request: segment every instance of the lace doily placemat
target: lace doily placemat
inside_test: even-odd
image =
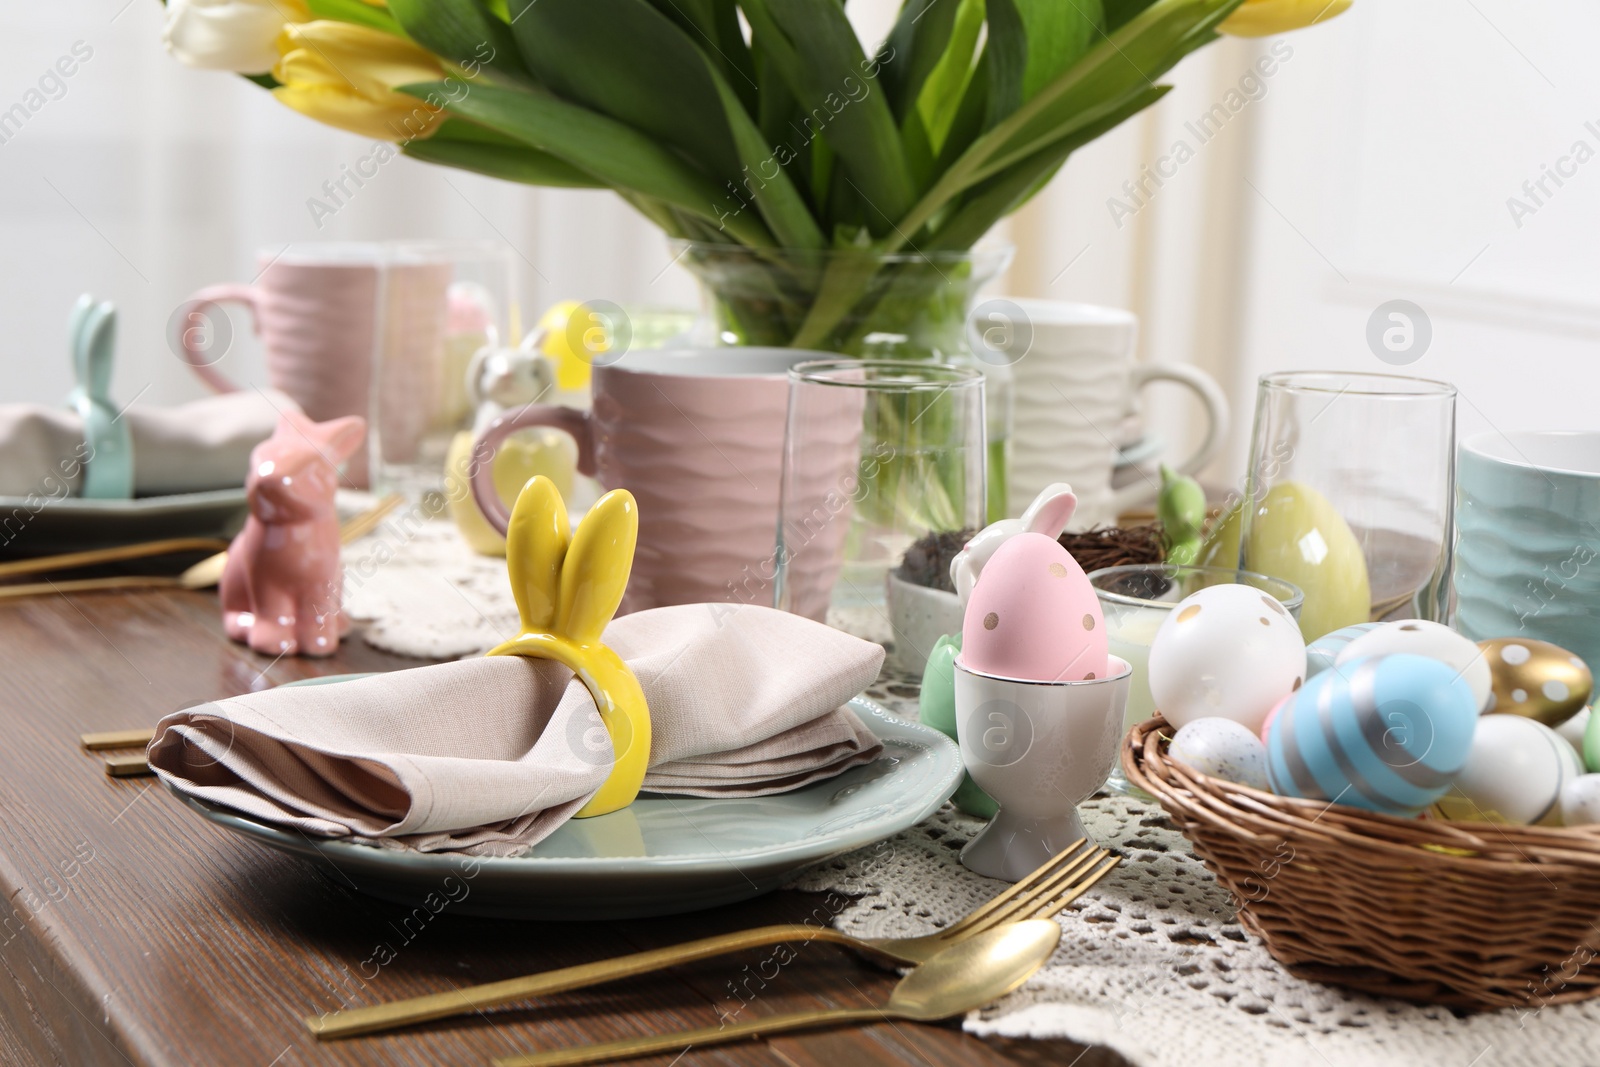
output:
[[[1291,977],[1239,923],[1231,900],[1157,805],[1118,795],[1095,797],[1079,809],[1095,841],[1124,855],[1123,862],[1060,918],[1066,934],[1053,960],[1021,990],[965,1021],[965,1029],[980,1035],[1065,1039],[1110,1047],[1138,1067],[1287,1067],[1540,1067],[1600,1063],[1600,1000],[1457,1017],[1448,1010],[1374,998]],[[372,645],[401,654],[446,658],[477,653],[514,634],[518,620],[503,561],[471,554],[447,521],[406,522],[404,515],[346,551],[346,606]],[[894,838],[812,869],[793,883],[799,890],[837,893],[852,900],[835,918],[838,928],[860,936],[913,936],[956,920],[1003,888],[961,867],[958,851],[982,824],[948,806],[932,819]],[[916,719],[917,680],[887,672],[867,694],[903,717]]]

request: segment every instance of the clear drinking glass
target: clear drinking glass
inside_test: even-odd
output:
[[[447,455],[454,435],[471,431],[472,420],[466,378],[473,355],[485,345],[514,347],[520,338],[521,322],[515,299],[515,265],[512,251],[502,243],[461,241],[396,241],[383,245],[370,417],[375,490],[400,492],[415,502],[443,489]]]
[[[873,640],[889,641],[892,632],[885,600],[888,575],[913,543],[930,533],[982,527],[985,516],[985,377],[973,369],[929,362],[845,359],[802,362],[791,370],[776,552],[775,605]]]
[[[1180,566],[1169,564],[1115,566],[1090,572],[1088,577],[1097,594],[1105,621],[1110,654],[1126,660],[1133,668],[1124,721],[1124,732],[1156,713],[1148,682],[1149,649],[1159,628],[1179,601],[1201,589],[1220,584],[1242,584],[1256,588],[1278,600],[1293,618],[1299,619],[1304,598],[1300,589],[1291,583],[1257,573],[1219,567]],[[1118,761],[1107,786],[1121,792],[1130,792]]]
[[[1410,618],[1445,621],[1451,610],[1456,389],[1448,383],[1395,375],[1290,371],[1261,377],[1238,538],[1238,559],[1205,560],[1277,576],[1298,584],[1306,596],[1300,624],[1308,642],[1343,626],[1365,621]]]

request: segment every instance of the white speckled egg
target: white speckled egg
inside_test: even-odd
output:
[[[1578,776],[1566,784],[1562,790],[1560,803],[1563,825],[1570,826],[1600,824],[1600,772]]]
[[[1351,640],[1336,657],[1336,663],[1341,665],[1362,658],[1394,654],[1412,654],[1441,661],[1459,671],[1470,688],[1481,712],[1490,703],[1491,677],[1489,663],[1475,642],[1439,623],[1422,620],[1403,620],[1382,625]]]
[[[1220,717],[1205,717],[1193,720],[1179,729],[1169,745],[1168,755],[1201,773],[1267,791],[1266,746],[1249,728],[1234,720]]]
[[[1226,584],[1201,589],[1175,606],[1157,632],[1149,653],[1148,682],[1156,706],[1169,722],[1180,728],[1197,719],[1215,716],[1237,721],[1257,733],[1269,711],[1286,695],[1302,687],[1306,677],[1305,645],[1297,624],[1278,600],[1248,585]]]
[[[1521,825],[1557,825],[1561,818],[1561,799],[1564,786],[1583,775],[1583,764],[1569,744],[1548,727],[1532,719],[1511,715],[1492,714],[1479,717],[1467,760],[1448,793],[1437,804],[1447,818],[1466,821],[1499,822]]]

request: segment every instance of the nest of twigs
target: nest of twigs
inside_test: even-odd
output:
[[[1164,559],[1166,550],[1160,524],[1148,524],[1132,527],[1103,527],[1080,533],[1063,533],[1058,540],[1087,572],[1115,566],[1161,563]],[[896,570],[897,576],[910,583],[951,593],[955,592],[950,575],[950,562],[976,531],[966,530],[931,533],[913,544]]]

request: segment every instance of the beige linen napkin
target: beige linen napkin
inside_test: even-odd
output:
[[[150,765],[165,781],[185,793],[278,825],[326,836],[354,836],[427,852],[459,850],[509,855],[533,845],[564,823],[603,782],[612,764],[612,748],[589,693],[567,670],[550,662],[507,656],[458,661],[331,685],[283,687],[182,710],[161,720],[148,752]],[[877,758],[882,745],[844,704],[877,678],[883,648],[795,615],[757,606],[700,604],[654,609],[615,619],[604,640],[631,665],[649,701],[654,738],[644,790],[707,797],[747,797],[787,791]]]
[[[132,406],[125,413],[133,443],[135,496],[150,496],[240,487],[244,484],[251,449],[275,430],[281,411],[299,408],[286,395],[273,390],[246,389],[171,407]],[[71,409],[17,404],[0,406],[0,496],[62,495],[59,485],[76,497],[82,484],[81,458],[84,445],[81,418]]]

